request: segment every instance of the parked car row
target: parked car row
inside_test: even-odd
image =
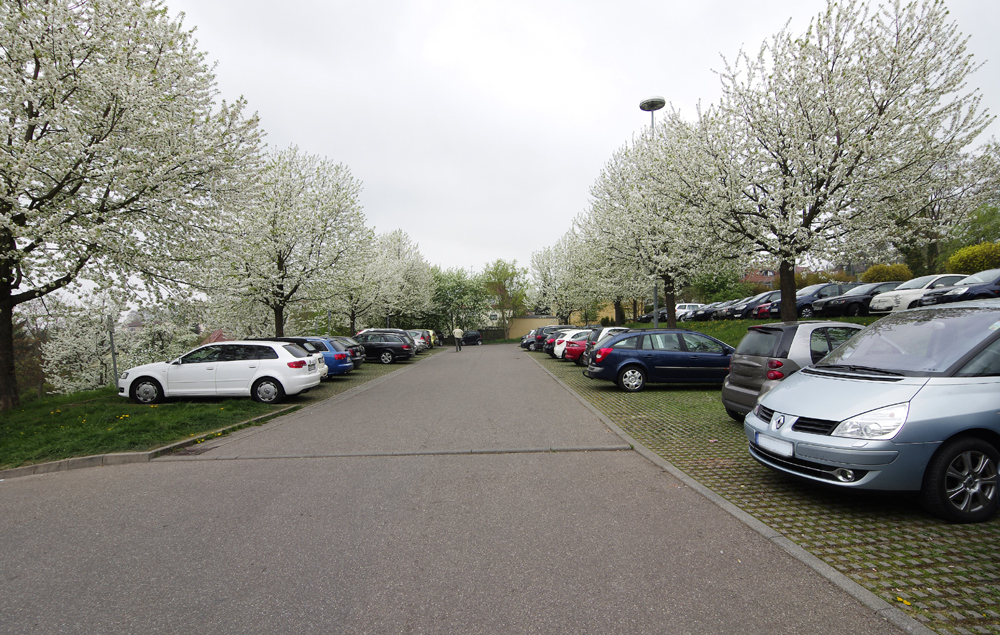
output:
[[[209,343],[198,347],[171,361],[141,365],[124,371],[118,378],[118,394],[141,404],[158,404],[165,398],[200,396],[247,396],[262,403],[277,403],[287,396],[309,391],[324,379],[346,374],[362,366],[366,360],[377,360],[386,364],[402,359],[408,359],[420,351],[433,346],[433,333],[425,330],[405,331],[398,329],[366,329],[353,338],[344,336],[278,337]]]
[[[832,282],[814,284],[798,290],[795,297],[797,318],[882,315],[918,307],[941,304],[963,300],[1000,297],[1000,268],[978,272],[970,276],[959,274],[938,274],[923,276],[906,281],[893,281],[867,284]],[[696,321],[726,319],[779,319],[781,310],[780,290],[772,290],[751,297],[717,302],[701,306],[688,313],[678,313],[679,319]],[[639,321],[649,322],[650,313],[641,317]]]
[[[993,517],[1000,508],[1000,303],[1000,268],[953,280],[934,275],[908,284],[886,304],[889,315],[865,328],[851,323],[811,320],[750,326],[736,350],[706,335],[684,329],[631,330],[607,335],[596,343],[584,376],[614,383],[625,392],[637,392],[651,383],[721,383],[721,401],[729,416],[743,424],[751,457],[763,465],[796,478],[845,489],[915,493],[926,511],[952,522],[981,522]],[[845,310],[858,298],[878,299],[878,285],[858,285],[840,306]],[[840,298],[830,295],[815,302]]]

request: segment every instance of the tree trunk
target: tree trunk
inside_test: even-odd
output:
[[[664,305],[667,309],[667,328],[676,328],[676,295],[672,276],[665,274],[662,277],[664,284]]]
[[[621,300],[615,300],[614,303],[615,315],[614,322],[615,326],[621,326],[622,322],[623,322],[625,313],[622,304]]]
[[[20,405],[19,394],[15,370],[13,339],[14,335],[13,322],[13,310],[14,306],[9,295],[9,289],[3,289],[8,297],[0,298],[0,411],[12,409]]]
[[[283,306],[274,306],[275,335],[277,337],[284,337],[284,325]]]
[[[796,293],[794,271],[795,267],[794,262],[790,262],[786,260],[781,260],[779,267],[779,275],[781,295],[780,318],[783,322],[793,322],[798,320],[795,293]]]

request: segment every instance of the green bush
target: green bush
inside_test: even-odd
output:
[[[861,277],[861,282],[868,283],[886,282],[898,280],[903,281],[909,280],[914,277],[907,264],[898,263],[896,264],[879,264],[871,266]]]
[[[989,269],[1000,268],[1000,246],[996,243],[982,243],[960,249],[947,260],[947,270],[952,273],[972,274]]]

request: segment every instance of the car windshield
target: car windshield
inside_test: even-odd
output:
[[[992,282],[998,278],[1000,278],[1000,269],[994,269],[992,270],[983,271],[969,276],[957,282],[955,286],[965,286],[989,282]]]
[[[894,290],[903,290],[918,289],[922,288],[933,280],[939,276],[933,275],[929,275],[913,279],[903,283]]]
[[[844,293],[843,295],[848,296],[857,296],[866,294],[877,287],[883,283],[871,283],[855,287]]]
[[[817,364],[817,368],[844,366],[893,372],[909,375],[926,376],[943,374],[964,355],[995,334],[1000,327],[1000,309],[977,307],[949,307],[930,310],[908,311],[885,317],[853,337]]]

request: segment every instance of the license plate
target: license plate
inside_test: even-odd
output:
[[[759,447],[781,456],[790,457],[794,456],[794,447],[792,443],[780,439],[776,439],[772,437],[762,435],[758,432],[756,435],[756,442]]]

